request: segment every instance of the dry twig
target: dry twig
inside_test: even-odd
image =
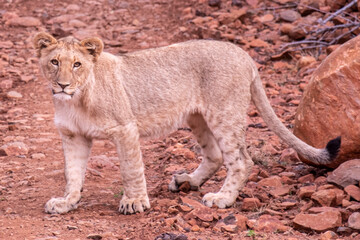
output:
[[[345,17],[345,11],[350,8],[355,4],[356,4],[357,0],[352,0],[352,1],[340,9],[333,13],[324,20],[318,21],[319,25],[315,25],[311,26],[312,30],[308,31],[308,35],[307,39],[299,41],[295,41],[290,43],[284,44],[280,49],[281,52],[291,51],[295,51],[311,49],[318,49],[335,44],[343,38],[348,35],[352,33],[356,30],[360,28],[360,22],[356,18],[353,20]],[[334,17],[339,17],[349,23],[332,26],[324,26],[327,22],[331,21]],[[341,29],[347,29],[350,28],[352,29],[348,30],[332,39],[328,39],[329,35],[335,33],[336,30]],[[311,9],[315,10],[324,14],[328,14],[325,12],[310,6],[305,6]],[[350,17],[354,16],[349,15]]]
[[[358,2],[356,1],[358,0],[353,0],[353,1],[346,5],[342,8],[338,10],[329,16],[329,17],[322,21],[322,25],[323,25],[335,17],[339,15],[346,10],[351,7]]]

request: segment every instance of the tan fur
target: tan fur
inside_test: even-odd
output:
[[[224,184],[218,193],[207,193],[202,201],[208,206],[218,205],[221,209],[232,205],[245,183],[253,165],[252,161],[246,150],[245,140],[246,120],[246,111],[252,98],[268,125],[292,147],[304,155],[313,159],[327,158],[326,151],[312,148],[298,139],[280,123],[269,104],[261,84],[256,66],[253,61],[244,51],[232,44],[218,41],[191,41],[160,48],[145,50],[117,56],[102,51],[103,45],[100,39],[92,38],[78,41],[70,37],[58,40],[46,33],[38,33],[34,39],[34,45],[37,50],[43,74],[50,82],[54,94],[55,122],[62,136],[65,159],[66,190],[64,198],[53,198],[46,203],[45,210],[50,213],[64,213],[75,208],[81,196],[80,192],[83,186],[86,164],[90,151],[92,138],[109,138],[115,143],[121,164],[121,172],[124,188],[124,195],[120,203],[119,211],[125,214],[141,212],[150,207],[146,189],[143,165],[139,142],[140,137],[158,136],[169,133],[186,123],[191,127],[202,148],[203,161],[193,173],[175,175],[169,186],[170,190],[177,191],[180,184],[188,180],[194,189],[199,187],[216,172],[224,162],[228,172]]]

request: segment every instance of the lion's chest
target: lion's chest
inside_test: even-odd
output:
[[[82,135],[89,138],[106,138],[106,135],[102,128],[97,125],[90,117],[87,113],[80,110],[75,107],[69,106],[66,108],[57,108],[55,112],[55,124],[60,131],[65,134],[69,134]]]

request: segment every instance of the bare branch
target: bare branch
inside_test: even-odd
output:
[[[357,0],[353,0],[353,1],[346,5],[342,8],[333,13],[327,18],[323,21],[322,20],[322,25],[329,21],[346,10],[351,7],[357,3]]]
[[[289,47],[291,46],[305,44],[315,44],[323,46],[327,46],[328,44],[328,43],[324,41],[312,40],[303,40],[301,41],[300,41],[288,43],[282,46],[280,50],[284,50],[284,49]]]
[[[356,26],[360,27],[360,23],[350,23],[348,24],[343,24],[332,26],[327,27],[319,29],[318,29],[315,31],[310,31],[310,33],[315,33],[316,35],[329,31],[334,30],[340,28],[346,28]]]
[[[329,44],[330,45],[337,43],[340,39],[348,34],[352,33],[354,31],[360,27],[359,25],[357,26],[356,26],[348,31],[340,35],[331,41]]]

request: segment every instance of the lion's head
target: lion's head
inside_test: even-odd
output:
[[[34,38],[33,42],[38,55],[41,69],[44,75],[50,82],[53,95],[55,99],[62,100],[69,100],[81,92],[82,88],[86,82],[93,66],[103,49],[103,44],[101,40],[97,38],[88,38],[82,41],[79,41],[72,37],[68,37],[57,40],[48,33],[40,32]]]

